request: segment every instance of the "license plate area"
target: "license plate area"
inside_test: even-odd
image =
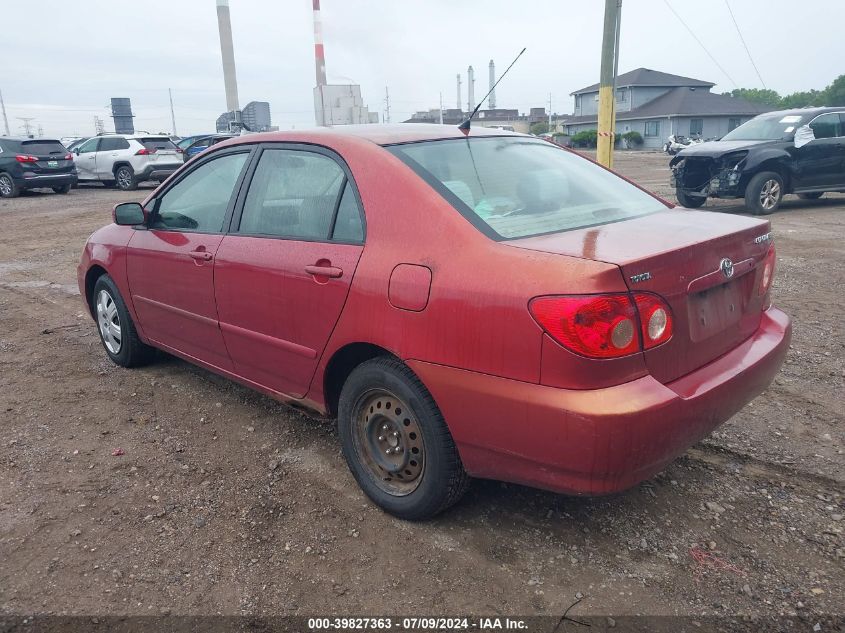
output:
[[[688,307],[690,338],[692,342],[700,342],[728,329],[737,324],[741,319],[746,307],[745,276],[688,296]]]

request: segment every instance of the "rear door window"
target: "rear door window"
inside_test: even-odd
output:
[[[321,154],[303,151],[282,149],[267,149],[262,154],[254,175],[244,204],[239,232],[246,234],[274,236],[310,240],[328,240],[333,220],[345,182],[345,173],[333,159]]]
[[[101,139],[98,151],[114,151],[128,149],[130,147],[129,143],[125,138],[119,137],[105,137]]]

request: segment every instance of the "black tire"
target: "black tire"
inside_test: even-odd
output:
[[[109,357],[114,363],[127,368],[140,366],[148,363],[155,357],[155,350],[141,341],[124,301],[116,285],[110,276],[104,274],[98,278],[95,284],[91,299],[92,310],[103,347]],[[103,323],[105,310],[101,312],[100,304],[101,292],[106,293],[115,308],[116,324],[119,329],[119,346],[115,349],[114,345],[110,346],[104,333]],[[108,318],[108,322],[115,325],[114,318]],[[110,305],[107,301],[103,305]]]
[[[753,177],[748,184],[745,191],[745,205],[754,215],[767,215],[778,209],[783,198],[784,190],[783,178],[777,172],[761,172]]]
[[[455,445],[441,413],[430,393],[412,371],[398,359],[385,356],[366,361],[354,369],[343,386],[339,402],[338,424],[343,454],[352,473],[361,488],[373,502],[389,513],[406,520],[422,520],[430,518],[447,509],[460,499],[468,487],[470,480],[463,467]],[[368,451],[367,446],[380,447],[384,437],[372,438],[388,425],[399,430],[389,432],[400,437],[394,441],[401,447],[402,456],[390,458],[381,455],[381,451]],[[375,460],[404,459],[406,464],[420,469],[414,480],[400,481],[410,471],[402,464],[395,473],[378,466]],[[381,409],[381,398],[385,398],[385,409],[375,412],[375,402]],[[407,428],[419,430],[419,436],[412,432],[405,434]],[[397,403],[391,410],[388,400]],[[406,488],[392,491],[393,486]],[[365,441],[368,433],[372,442]],[[399,411],[399,405],[408,409]]]
[[[53,187],[52,189],[55,193],[60,194],[67,194],[70,192],[71,186],[70,184],[68,184],[58,187]]]
[[[821,198],[824,194],[824,192],[812,192],[810,193],[801,193],[797,194],[800,199],[805,200],[815,200]]]
[[[706,201],[706,197],[691,196],[679,189],[676,189],[676,199],[681,206],[688,208],[698,208],[704,205]]]
[[[0,173],[0,197],[5,198],[16,198],[20,193],[20,189],[9,174],[5,173]]]
[[[124,191],[136,190],[138,186],[138,182],[131,167],[127,165],[122,165],[116,169],[114,173],[117,187]]]

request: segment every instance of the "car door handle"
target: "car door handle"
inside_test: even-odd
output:
[[[309,265],[304,268],[305,272],[311,275],[332,278],[340,278],[344,272],[340,267],[328,266]]]
[[[206,261],[210,261],[213,257],[212,253],[202,250],[195,250],[197,251],[192,251],[188,253],[190,257],[196,260]]]

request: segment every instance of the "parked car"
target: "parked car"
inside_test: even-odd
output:
[[[66,142],[68,143],[63,143],[68,150],[68,151],[72,152],[83,143],[91,137],[82,137],[77,139]]]
[[[58,139],[35,138],[37,139],[0,137],[0,197],[9,198],[18,196],[21,191],[39,188],[51,188],[55,193],[66,194],[77,181],[77,172],[71,155]]]
[[[184,151],[188,146],[192,144],[195,140],[209,136],[211,136],[211,132],[207,134],[195,135],[184,137],[175,142],[178,147]]]
[[[91,138],[74,148],[73,153],[80,182],[101,182],[107,186],[116,186],[123,190],[135,190],[140,182],[151,181],[161,182],[183,165],[182,150],[172,143],[167,136],[143,134],[139,135],[130,135],[108,134]]]
[[[184,152],[184,160],[187,161],[213,145],[238,136],[236,134],[222,133],[196,137],[183,148]]]
[[[481,128],[465,138],[456,127],[402,124],[249,135],[223,142],[190,162],[142,203],[122,203],[114,207],[114,221],[90,236],[79,263],[78,283],[108,357],[127,368],[150,361],[156,347],[286,402],[337,419],[342,450],[353,475],[368,496],[387,511],[409,520],[430,517],[458,500],[471,476],[504,480],[566,493],[598,495],[626,489],[660,470],[765,389],[781,365],[790,342],[790,318],[770,304],[775,255],[768,222],[752,218],[673,209],[668,203],[574,153],[531,136]]]
[[[746,207],[754,214],[768,214],[778,209],[785,194],[796,193],[801,199],[817,199],[826,192],[845,191],[845,107],[832,108],[810,108],[772,112],[760,115],[731,131],[719,141],[705,143],[682,150],[671,162],[672,182],[678,202],[685,207],[701,207],[708,197],[725,198],[744,198]]]

